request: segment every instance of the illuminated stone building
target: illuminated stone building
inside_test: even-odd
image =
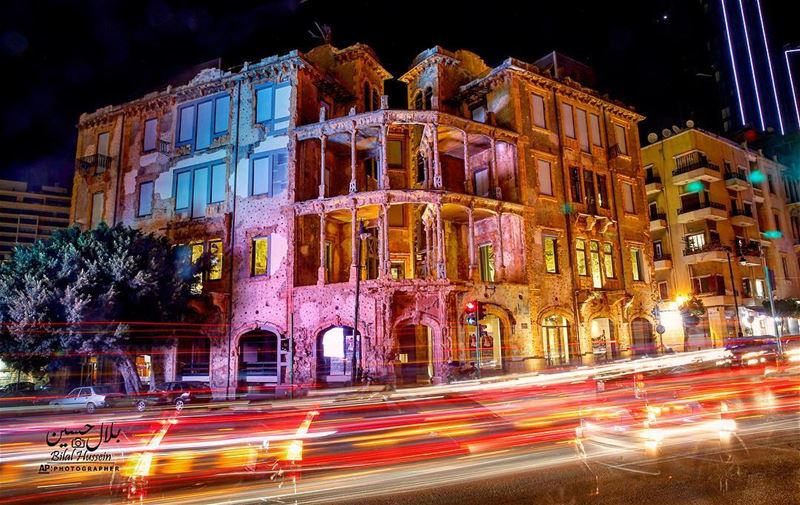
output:
[[[565,76],[554,55],[539,67],[509,58],[493,69],[468,50],[452,52],[435,47],[420,54],[400,80],[407,85],[409,107],[392,107],[384,93],[384,82],[391,77],[370,48],[358,44],[341,50],[325,44],[308,52],[268,58],[231,71],[205,70],[188,83],[80,117],[72,221],[88,228],[100,222],[121,223],[167,235],[175,244],[189,245],[195,255],[207,250],[219,259],[216,267],[202,282],[205,298],[197,310],[222,327],[153,353],[154,367],[167,378],[210,381],[217,394],[293,382],[333,386],[351,382],[357,275],[361,275],[357,331],[362,337],[359,364],[378,377],[396,370],[399,384],[438,383],[446,378],[448,361],[480,359],[483,375],[520,372],[549,366],[602,360],[655,351],[652,259],[637,126],[642,116]],[[475,327],[466,325],[462,308],[469,299],[483,302],[481,349],[475,350]]]
[[[798,297],[800,293],[798,256],[800,232],[800,218],[794,211],[800,203],[800,194],[797,183],[784,176],[787,169],[778,163],[731,141],[697,128],[686,128],[659,140],[655,139],[641,151],[645,165],[651,236],[653,241],[657,291],[659,295],[661,320],[665,327],[664,344],[676,350],[704,348],[723,345],[741,331],[743,335],[774,335],[774,325],[763,305],[768,299],[770,286],[776,299]],[[702,301],[706,311],[696,324],[685,324],[677,308],[692,294]],[[784,332],[798,333],[797,320],[780,321]]]

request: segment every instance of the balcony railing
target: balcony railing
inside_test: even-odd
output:
[[[109,166],[110,168],[112,157],[101,154],[96,154],[78,158],[76,161],[76,170],[78,170],[91,175],[104,172]]]
[[[713,208],[721,210],[727,210],[726,206],[720,203],[711,201],[707,201],[694,204],[687,207],[682,207],[677,210],[678,215],[706,208]]]
[[[701,253],[713,251],[725,250],[727,248],[721,242],[717,241],[712,241],[698,247],[687,245],[683,251],[684,256]]]
[[[666,220],[667,218],[666,213],[660,212],[656,212],[658,213],[650,213],[649,217],[651,221],[662,220]]]
[[[756,241],[750,240],[739,245],[739,252],[741,255],[754,256],[760,256],[761,244]]]
[[[648,175],[645,179],[645,184],[662,183],[660,176],[656,175]]]
[[[726,171],[724,175],[724,179],[727,180],[738,179],[747,182],[747,179],[744,173],[740,171]]]
[[[752,218],[753,217],[752,210],[752,209],[748,207],[743,207],[745,208],[733,208],[731,211],[731,216],[744,216]]]
[[[697,152],[695,152],[675,159],[677,168],[671,173],[675,176],[686,173],[699,168],[708,168],[715,171],[720,172],[720,168],[719,166],[708,161],[705,155]]]

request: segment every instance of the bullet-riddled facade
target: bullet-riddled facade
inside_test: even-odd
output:
[[[166,235],[177,245],[189,247],[194,257],[208,251],[217,261],[202,283],[203,298],[193,305],[213,330],[144,353],[136,359],[160,378],[209,381],[218,396],[293,383],[335,386],[351,382],[354,348],[362,349],[355,362],[373,375],[395,374],[403,385],[445,381],[450,360],[479,360],[483,374],[513,373],[566,363],[587,362],[656,351],[654,277],[643,173],[635,112],[550,71],[511,58],[491,69],[474,53],[433,48],[421,53],[400,80],[408,86],[408,107],[392,107],[382,90],[390,76],[369,47],[358,45],[340,49],[327,45],[245,65],[236,71],[204,70],[191,83],[81,116],[71,221],[85,227],[120,223]],[[465,322],[464,305],[471,300],[482,302],[480,332]],[[358,346],[352,339],[359,274]]]

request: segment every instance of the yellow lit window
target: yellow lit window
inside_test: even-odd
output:
[[[557,250],[557,237],[547,236],[544,239],[544,253],[546,272],[551,273],[558,273]]]
[[[576,248],[577,264],[578,274],[584,276],[588,275],[587,266],[586,254],[585,247],[585,241],[582,239],[576,239]]]
[[[602,287],[602,278],[600,268],[599,245],[597,241],[590,241],[590,256],[591,268],[593,287],[598,288]]]
[[[604,264],[605,274],[606,278],[615,278],[614,268],[613,246],[609,243],[605,243],[603,247],[604,259]]]
[[[268,264],[269,242],[267,237],[253,239],[252,248],[252,275],[256,276],[260,275],[264,275],[268,273]]]
[[[211,268],[209,272],[209,280],[217,280],[221,279],[222,275],[223,249],[222,242],[221,240],[213,240],[209,242],[209,250],[212,260]]]
[[[202,242],[190,244],[191,260],[192,265],[195,265],[202,256],[204,252],[204,245]],[[203,288],[202,275],[203,274],[199,273],[194,276],[194,281],[191,289],[192,293],[197,294],[201,293]]]
[[[495,278],[495,258],[492,244],[486,244],[479,247],[480,259],[480,268],[481,280],[484,282],[494,282]]]

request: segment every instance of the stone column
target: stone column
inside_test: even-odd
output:
[[[325,176],[326,168],[326,141],[327,137],[324,133],[320,137],[320,153],[321,158],[320,167],[320,175],[319,194],[319,198],[321,199],[325,198],[326,190]]]
[[[380,168],[381,172],[380,177],[380,183],[381,189],[388,190],[390,185],[388,171],[387,146],[388,138],[388,125],[382,124],[380,132]]]
[[[317,280],[318,287],[324,285],[326,281],[326,256],[325,252],[326,232],[326,217],[324,211],[320,213],[320,245],[319,243],[320,251],[319,253],[320,263],[318,270],[318,282]]]
[[[441,216],[441,204],[437,202],[435,209],[436,226],[437,246],[436,256],[437,272],[437,278],[442,279],[447,279],[445,258],[444,237],[444,233],[443,224]]]
[[[463,130],[463,152],[464,160],[465,194],[474,194],[473,181],[471,175],[470,165],[469,158],[469,142],[467,130]]]
[[[492,186],[494,187],[495,195],[498,200],[502,200],[502,192],[499,183],[498,172],[497,168],[496,145],[496,141],[493,135],[490,139],[490,145],[491,167],[490,171],[491,177]]]
[[[432,146],[434,158],[433,163],[434,172],[433,181],[434,188],[438,189],[442,188],[442,178],[438,142],[438,125],[434,124],[431,129],[432,133]]]
[[[356,155],[356,136],[357,130],[354,124],[351,133],[351,178],[349,186],[349,193],[352,194],[357,192],[357,185],[356,168],[357,164]]]
[[[423,222],[425,231],[426,241],[426,270],[427,268],[426,277],[432,277],[433,269],[432,252],[433,238],[433,234],[431,228],[430,220],[426,218]]]
[[[499,210],[496,217],[498,236],[498,255],[499,261],[497,267],[497,277],[499,277],[494,280],[497,282],[501,280],[505,280],[504,248],[504,243],[502,229],[502,214]]]
[[[474,212],[472,207],[467,207],[468,221],[468,235],[467,240],[468,246],[469,268],[469,280],[477,281],[478,266],[476,263],[475,242],[474,238],[475,234]]]
[[[390,276],[391,268],[390,245],[389,240],[388,205],[384,204],[382,207],[381,225],[382,233],[382,249],[383,254],[382,271],[382,275],[387,278]]]
[[[351,209],[351,261],[350,276],[349,280],[351,283],[355,283],[358,270],[356,262],[357,258],[358,236],[357,209],[354,200]]]

